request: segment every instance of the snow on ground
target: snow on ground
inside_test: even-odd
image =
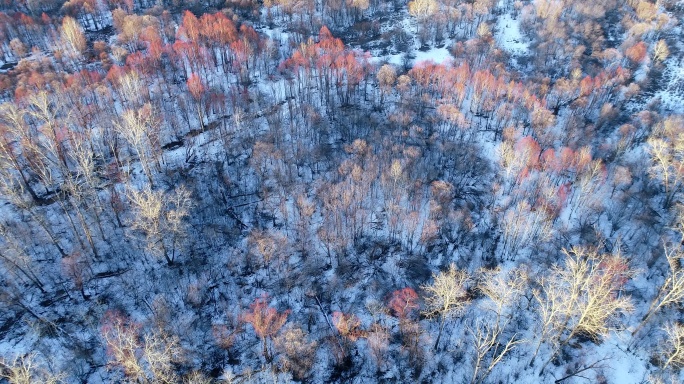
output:
[[[495,29],[495,39],[500,47],[515,56],[522,56],[527,54],[529,50],[529,43],[520,30],[519,19],[515,18],[509,13],[498,16],[497,23]],[[453,41],[446,41],[443,47],[437,48],[430,48],[428,51],[416,50],[413,64],[423,61],[432,61],[436,63],[442,63],[452,58],[448,47],[452,46]],[[373,56],[372,61],[376,63],[385,61],[398,66],[403,64],[403,54],[393,54],[395,55]],[[404,19],[401,24],[409,31],[414,26],[410,24],[410,20]]]
[[[441,48],[432,48],[426,51],[415,51],[415,57],[413,60],[413,64],[425,61],[430,61],[441,64],[446,62],[452,58],[448,48],[452,44],[445,44],[445,46]],[[396,54],[394,55],[374,56],[369,60],[373,63],[377,64],[385,61],[393,65],[398,67],[403,65],[404,54]]]
[[[409,15],[408,10],[401,10],[400,15],[401,19],[398,21],[398,26],[404,31],[414,36],[415,36],[418,31],[418,24],[415,18]],[[384,32],[388,31],[393,28],[397,26],[395,23],[390,23],[385,27],[381,29]]]
[[[416,20],[405,11],[404,11],[397,17],[401,18],[391,23],[384,24],[380,30],[385,33],[399,26],[404,31],[413,36],[413,50],[415,58],[412,61],[413,64],[423,61],[431,61],[440,64],[452,58],[449,49],[453,44],[452,40],[447,39],[441,47],[432,47],[426,50],[419,50],[420,44],[415,37],[418,30],[418,25]],[[404,61],[405,53],[399,53],[382,55],[378,52],[371,52],[373,56],[370,61],[376,64],[386,62],[398,67],[404,66]]]
[[[402,56],[404,56],[400,54],[396,54],[394,55],[375,55],[370,58],[369,61],[374,64],[379,64],[386,61],[386,62],[398,67],[402,65]]]
[[[604,372],[610,375],[612,383],[630,384],[642,383],[646,381],[649,373],[645,367],[648,365],[647,356],[641,356],[625,350],[625,340],[621,340],[617,337],[613,336],[596,349],[595,354],[595,359],[600,359],[606,357],[610,359],[606,361]],[[626,340],[628,335],[623,335]],[[592,363],[589,359],[587,362]]]
[[[443,47],[444,48],[433,48],[427,51],[416,51],[416,57],[414,62],[417,63],[423,61],[432,61],[436,63],[442,63],[446,61],[452,57],[448,49]]]
[[[506,51],[514,55],[523,55],[527,53],[529,48],[528,43],[520,31],[519,19],[514,19],[511,14],[505,14],[498,17],[496,27],[495,39],[500,47]]]
[[[259,30],[264,33],[266,35],[271,39],[280,41],[281,43],[282,44],[287,42],[289,38],[289,33],[284,31],[285,30],[281,27],[275,27],[271,28],[263,28]]]
[[[664,72],[663,76],[666,83],[654,96],[661,99],[664,108],[675,113],[684,113],[684,59],[676,58],[672,58],[665,63],[667,67]]]

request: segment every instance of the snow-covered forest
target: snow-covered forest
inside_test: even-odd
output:
[[[684,2],[673,0],[0,0],[0,383],[525,383],[681,383],[684,363],[684,31]]]

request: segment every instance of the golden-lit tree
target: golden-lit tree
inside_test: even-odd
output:
[[[382,104],[384,100],[384,96],[390,93],[396,81],[397,76],[396,71],[393,66],[389,64],[384,64],[378,71],[376,76],[381,93],[381,97],[380,102]]]
[[[669,268],[669,274],[653,300],[648,310],[637,327],[632,333],[633,337],[649,320],[654,314],[667,307],[675,305],[679,305],[684,302],[684,268],[682,268],[682,258],[684,255],[680,252],[666,247],[665,250]]]
[[[477,290],[481,292],[486,298],[479,302],[480,308],[486,312],[472,324],[465,326],[472,339],[473,353],[473,373],[471,377],[471,383],[483,383],[497,365],[519,344],[526,341],[518,338],[518,334],[510,326],[518,301],[525,291],[527,286],[527,276],[525,270],[521,268],[503,272],[499,268],[491,270],[483,270],[478,276]]]
[[[663,364],[664,369],[671,365],[678,367],[684,366],[684,325],[677,323],[672,323],[665,328],[666,334],[667,334],[666,345],[664,349],[663,354],[666,360]]]
[[[652,52],[652,58],[654,62],[659,63],[667,59],[670,53],[669,49],[665,40],[661,39],[656,42]]]
[[[179,382],[173,368],[173,364],[181,362],[183,358],[183,352],[178,337],[169,335],[163,331],[158,329],[141,336],[141,325],[130,320],[119,312],[109,311],[104,316],[101,328],[101,334],[107,349],[107,353],[110,358],[110,366],[121,368],[125,376],[133,382],[170,384]]]
[[[542,369],[553,359],[561,348],[580,335],[596,340],[606,336],[612,331],[621,328],[620,315],[632,310],[631,298],[620,291],[633,274],[625,259],[619,255],[608,255],[584,248],[574,248],[570,251],[564,250],[565,259],[564,266],[555,266],[548,277],[540,279],[540,289],[534,290],[534,296],[538,304],[538,312],[540,320],[539,343],[532,360],[536,357],[542,343],[547,342],[551,348],[549,357]]]
[[[411,0],[408,4],[409,13],[421,21],[425,21],[426,20],[437,12],[439,8],[439,4],[434,0]]]
[[[155,156],[158,145],[157,131],[159,122],[158,122],[150,104],[146,104],[137,110],[128,110],[124,111],[120,122],[115,123],[116,130],[131,146],[137,154],[140,164],[151,186],[154,185],[152,170],[152,162]]]
[[[669,116],[656,126],[648,140],[648,150],[651,160],[651,166],[649,169],[649,174],[664,186],[666,195],[665,202],[665,207],[669,206],[677,193],[681,190],[684,179],[681,175],[684,175],[684,119],[680,116]]]
[[[437,349],[446,321],[455,316],[463,310],[470,300],[468,292],[468,286],[470,282],[470,277],[466,272],[458,270],[453,263],[452,263],[447,271],[433,274],[433,283],[422,287],[425,292],[424,298],[425,302],[425,310],[422,312],[429,317],[439,317],[440,321],[439,326],[439,330],[435,344],[435,349]]]
[[[186,235],[186,229],[185,220],[189,215],[192,202],[189,191],[183,186],[178,187],[171,193],[153,190],[148,186],[140,191],[131,189],[127,195],[134,209],[134,215],[131,225],[131,230],[144,232],[146,249],[154,255],[163,255],[169,265],[173,265],[178,246]],[[172,249],[169,251],[169,244]]]
[[[62,21],[62,25],[60,31],[60,35],[66,51],[67,56],[75,60],[79,60],[84,53],[87,47],[87,41],[80,25],[76,20],[68,16],[65,16]]]
[[[0,358],[0,378],[5,379],[10,384],[34,384],[38,383],[45,384],[56,384],[65,383],[63,375],[52,373],[42,364],[38,360],[36,354],[29,354],[23,357],[18,356],[11,362]]]
[[[315,361],[314,357],[317,347],[316,341],[309,341],[306,333],[300,328],[296,326],[287,326],[273,339],[275,348],[280,354],[279,360],[283,370],[291,372],[295,380],[304,380],[313,366]]]

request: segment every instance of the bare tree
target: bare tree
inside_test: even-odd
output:
[[[166,193],[166,198],[165,227],[166,231],[170,233],[170,241],[172,249],[170,259],[172,264],[174,262],[178,248],[183,242],[187,235],[187,225],[185,221],[189,216],[192,205],[192,201],[191,192],[184,186],[180,186],[174,190],[171,194]]]
[[[76,58],[80,58],[86,48],[87,42],[80,24],[74,19],[66,15],[62,21],[62,27],[60,31],[61,37],[66,49],[68,50],[70,56]]]
[[[423,313],[428,317],[440,317],[439,331],[434,348],[437,349],[446,321],[455,316],[468,304],[470,300],[467,289],[470,282],[470,278],[466,272],[458,270],[452,262],[448,271],[433,274],[433,283],[422,287],[426,294],[424,298],[427,309]]]
[[[652,57],[654,62],[659,63],[667,59],[670,53],[669,49],[665,40],[661,39],[661,40],[657,41],[653,49],[652,53]]]
[[[115,86],[123,102],[125,102],[133,108],[139,107],[143,105],[146,96],[145,92],[149,92],[148,87],[143,81],[137,71],[129,71],[116,78]]]
[[[47,235],[52,243],[62,256],[66,256],[67,254],[60,244],[57,237],[46,219],[36,211],[33,200],[28,200],[22,190],[21,185],[16,183],[14,179],[4,177],[4,172],[0,171],[0,192],[5,200],[9,201],[16,207],[27,213],[43,230]]]
[[[68,177],[69,169],[68,159],[65,144],[66,135],[64,133],[65,129],[60,123],[59,117],[65,113],[64,108],[64,103],[57,98],[52,96],[46,91],[41,91],[29,96],[28,103],[27,114],[33,118],[39,127],[38,131],[41,134],[29,142],[34,142],[38,149],[38,151],[34,153],[44,158],[43,163],[40,165],[46,170],[39,170],[39,174],[49,172],[54,168],[59,169],[61,177]],[[44,180],[50,180],[52,175],[48,177],[43,177]]]
[[[102,223],[100,213],[104,210],[104,206],[97,191],[104,186],[96,170],[96,162],[100,156],[93,148],[90,138],[90,132],[81,135],[74,133],[70,133],[70,157],[75,164],[75,168],[73,186],[75,190],[74,196],[76,196],[84,198],[87,206],[89,206],[95,217],[97,226],[103,239],[105,238],[105,233],[102,227]],[[95,204],[90,205],[91,201]]]
[[[11,361],[0,359],[0,378],[7,380],[11,384],[33,384],[37,383],[48,384],[56,384],[64,382],[61,374],[54,374],[38,361],[35,354],[31,354],[23,356],[18,356]]]
[[[103,320],[101,331],[112,365],[120,367],[128,378],[133,382],[170,384],[177,383],[178,379],[173,370],[173,364],[182,361],[182,350],[178,337],[169,335],[159,328],[141,337],[141,325],[128,319],[118,312],[108,312]]]
[[[412,0],[408,5],[409,13],[417,18],[422,22],[426,20],[437,12],[439,8],[439,4],[434,0]]]
[[[392,65],[386,64],[379,69],[377,73],[377,79],[381,94],[380,104],[383,104],[385,95],[391,93],[393,87],[396,81],[397,76],[396,71]]]
[[[279,270],[285,263],[287,255],[287,237],[276,231],[271,231],[253,230],[248,237],[248,244],[250,244],[251,251],[260,259],[262,267],[267,269],[270,277],[270,269],[274,261],[278,267]]]
[[[138,110],[126,110],[122,115],[121,121],[115,124],[116,130],[132,147],[138,156],[139,161],[142,168],[149,181],[150,185],[154,185],[153,177],[151,167],[152,160],[155,156],[154,151],[158,144],[155,131],[153,130],[157,129],[158,123],[155,117],[150,104],[146,104]]]
[[[543,341],[548,341],[551,346],[550,358],[542,365],[542,373],[546,366],[556,355],[560,349],[580,334],[593,339],[598,339],[621,326],[619,320],[619,315],[632,310],[631,297],[621,294],[622,287],[634,273],[620,255],[606,255],[584,248],[574,248],[570,251],[564,250],[566,264],[562,267],[558,266],[553,268],[548,278],[540,279],[540,289],[534,291],[534,296],[539,304],[538,309],[541,325],[539,343],[531,362],[533,362]]]
[[[666,247],[665,250],[670,272],[640,323],[632,333],[632,336],[636,335],[639,330],[647,323],[652,316],[663,308],[676,304],[681,304],[684,299],[684,269],[681,265],[682,253],[678,251],[675,251]]]
[[[527,273],[525,269],[519,268],[504,273],[498,268],[491,270],[483,270],[478,279],[478,290],[486,296],[489,300],[484,302],[483,307],[496,315],[496,322],[499,323],[503,317],[509,317],[514,306],[527,287]]]
[[[647,142],[652,165],[649,169],[649,175],[663,184],[666,193],[665,206],[669,206],[673,198],[681,189],[683,180],[680,175],[684,174],[684,134],[684,119],[680,116],[670,116],[657,125],[653,131]]]
[[[315,361],[314,359],[317,346],[316,341],[309,341],[307,335],[301,328],[291,325],[284,329],[273,339],[276,351],[280,353],[280,360],[283,370],[291,372],[295,380],[304,380],[313,366]]]
[[[353,342],[366,335],[365,331],[360,328],[361,324],[361,320],[354,313],[347,314],[337,311],[335,311],[332,316],[332,323],[335,327],[341,336]]]
[[[177,246],[186,235],[184,219],[188,217],[192,202],[189,191],[183,186],[177,188],[171,193],[166,193],[162,191],[153,191],[147,185],[143,190],[139,191],[133,189],[129,191],[128,197],[134,208],[134,217],[131,223],[131,229],[143,232],[145,236],[146,249],[155,255],[163,255],[170,266],[174,264]],[[167,242],[171,244],[171,252],[168,248]]]
[[[25,120],[25,110],[17,107],[14,103],[5,103],[0,105],[0,162],[3,178],[10,180],[15,179],[14,170],[18,175],[24,190],[29,192],[34,201],[39,202],[41,199],[29,182],[30,175],[25,168],[26,160],[25,156],[27,151],[23,150],[22,146],[26,143],[30,142],[28,127]]]
[[[128,197],[134,208],[134,218],[131,223],[131,229],[142,231],[146,237],[146,249],[154,254],[167,254],[162,240],[163,228],[162,219],[163,221],[163,192],[159,191],[154,191],[147,187],[141,191],[129,190]]]
[[[473,358],[474,364],[473,374],[471,378],[471,383],[483,383],[491,372],[515,346],[526,341],[518,338],[516,333],[511,333],[508,329],[513,317],[513,311],[526,286],[527,275],[523,269],[515,269],[504,274],[498,269],[483,271],[479,277],[478,290],[487,297],[480,303],[481,308],[486,310],[481,317],[476,320],[474,325],[465,327],[473,339],[474,354]]]
[[[684,366],[684,325],[677,323],[669,324],[665,329],[668,337],[667,340],[667,347],[665,348],[664,355],[666,359],[663,365],[664,369],[671,365],[679,367]]]
[[[385,360],[385,356],[390,344],[390,333],[386,328],[377,323],[373,323],[366,335],[369,348],[372,356],[378,368],[381,367]]]
[[[213,384],[214,380],[197,371],[193,371],[187,375],[183,378],[183,384]]]
[[[40,270],[36,271],[32,257],[22,246],[22,242],[17,240],[8,229],[8,226],[0,221],[0,245],[3,247],[0,250],[0,259],[6,271],[23,276],[42,292],[45,293],[44,285],[40,277]]]
[[[243,317],[244,321],[252,325],[256,333],[262,341],[264,358],[270,362],[272,358],[268,348],[268,340],[272,338],[278,333],[285,323],[290,312],[289,310],[279,313],[275,308],[268,306],[268,296],[263,296],[256,299],[250,306],[250,310],[244,313]]]
[[[29,149],[33,156],[28,160],[32,164],[36,164],[32,168],[38,175],[45,188],[52,187],[56,193],[57,200],[64,212],[82,248],[87,249],[81,237],[81,231],[85,236],[94,255],[98,258],[98,253],[93,236],[92,229],[82,205],[84,196],[88,191],[84,190],[78,178],[80,172],[74,170],[78,168],[77,161],[80,156],[77,151],[83,150],[82,143],[84,138],[69,129],[68,123],[70,113],[64,101],[57,95],[50,94],[46,91],[41,91],[29,96],[27,114],[38,127],[35,137],[24,142],[24,148]],[[70,215],[75,214],[80,230]],[[97,224],[99,219],[96,211]]]
[[[173,335],[169,335],[160,329],[157,329],[143,337],[142,358],[149,373],[148,375],[152,377],[154,383],[171,384],[178,383],[178,378],[173,369],[173,364],[183,361],[183,351],[180,345],[180,341],[178,337]]]
[[[502,252],[502,257],[513,257],[519,249],[530,245],[535,242],[546,240],[552,235],[552,217],[548,211],[541,209],[537,209],[529,204],[526,200],[522,200],[517,204],[502,212],[503,216],[500,222],[501,223],[503,239]]]
[[[486,320],[478,319],[473,326],[467,326],[466,329],[471,334],[474,351],[474,367],[471,379],[471,384],[482,384],[491,372],[516,345],[525,342],[517,338],[517,334],[504,338],[504,330],[508,320],[502,325],[497,323],[491,324]]]
[[[139,333],[140,325],[131,321],[118,312],[107,312],[103,320],[103,324],[101,328],[101,334],[107,349],[107,353],[110,357],[110,366],[115,366],[120,367],[123,371],[124,375],[135,381],[140,381],[145,377],[144,368],[138,359],[138,355],[141,344],[139,338]]]

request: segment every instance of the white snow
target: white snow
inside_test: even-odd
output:
[[[415,63],[423,61],[432,61],[436,63],[440,64],[448,60],[452,57],[448,49],[446,48],[433,48],[427,51],[417,51],[416,54]]]
[[[495,39],[500,47],[506,51],[514,55],[523,55],[527,53],[530,45],[520,31],[519,19],[514,19],[511,14],[507,13],[498,17],[496,27]]]
[[[665,62],[666,66],[663,75],[666,85],[659,90],[655,95],[655,97],[659,97],[665,109],[673,111],[675,113],[684,113],[684,60],[680,60],[679,58],[672,58]]]
[[[420,62],[427,61],[431,61],[438,64],[441,64],[453,59],[447,47],[452,46],[446,43],[445,47],[437,48],[432,48],[426,51],[415,50],[415,57],[412,61],[414,65]],[[404,54],[393,54],[395,55],[373,56],[370,60],[372,63],[377,64],[385,61],[396,66],[402,66],[403,64]]]

